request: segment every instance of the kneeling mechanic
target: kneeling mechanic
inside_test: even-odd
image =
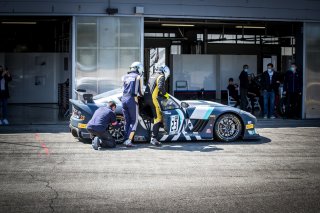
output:
[[[87,128],[88,132],[91,134],[92,142],[93,149],[98,150],[99,147],[106,148],[112,148],[116,147],[116,141],[111,135],[108,130],[108,128],[110,124],[115,128],[121,128],[121,123],[118,123],[116,119],[115,108],[116,110],[116,103],[112,101],[111,101],[105,106],[101,107],[97,109],[93,115],[93,116],[89,122],[88,121]]]

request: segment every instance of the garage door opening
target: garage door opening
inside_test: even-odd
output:
[[[279,73],[284,73],[288,68],[291,62],[295,62],[302,68],[303,55],[302,40],[302,23],[290,22],[256,21],[207,20],[191,19],[172,19],[146,18],[144,32],[146,68],[149,67],[151,73],[153,68],[149,66],[153,56],[151,49],[164,48],[166,55],[165,62],[171,67],[172,73],[169,86],[170,92],[180,99],[203,99],[226,103],[227,99],[227,89],[228,80],[231,76],[239,85],[238,77],[244,64],[249,64],[251,73],[256,76],[261,74],[266,68],[266,64],[272,62]]]
[[[0,65],[7,67],[11,74],[12,80],[9,84],[10,97],[8,100],[9,121],[11,124],[34,123],[56,123],[59,119],[59,115],[67,111],[68,107],[68,98],[69,91],[68,82],[71,75],[70,39],[71,21],[71,17],[20,17],[0,17]]]

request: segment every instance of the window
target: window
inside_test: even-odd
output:
[[[171,45],[171,54],[181,54],[181,45]]]
[[[162,111],[176,109],[180,108],[180,105],[176,102],[170,97],[169,99],[162,99],[160,102],[160,106],[161,104]]]
[[[96,95],[119,87],[122,84],[121,79],[123,75],[127,72],[130,65],[133,61],[141,61],[141,37],[142,19],[138,17],[77,17],[76,22],[76,61],[75,80],[76,82],[75,89],[85,89],[89,93]]]

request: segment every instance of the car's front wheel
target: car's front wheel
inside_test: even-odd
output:
[[[214,127],[214,131],[216,139],[220,141],[224,141],[224,142],[237,140],[241,135],[243,127],[242,123],[238,116],[235,115],[230,113],[226,113],[226,114],[221,115],[217,120]]]
[[[117,114],[117,119],[118,123],[122,123],[122,125],[120,129],[114,128],[110,125],[109,126],[109,132],[115,140],[117,144],[122,144],[124,141],[125,132],[124,129],[124,117],[120,115],[118,116]]]

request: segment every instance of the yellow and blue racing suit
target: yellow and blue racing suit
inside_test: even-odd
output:
[[[158,97],[163,97],[168,98],[169,96],[165,88],[165,78],[164,74],[159,72],[156,72],[150,76],[148,84],[144,95],[145,99],[146,105],[151,107],[152,112],[154,121],[154,124],[152,130],[152,135],[153,139],[158,137],[159,130],[162,120],[162,115]]]

